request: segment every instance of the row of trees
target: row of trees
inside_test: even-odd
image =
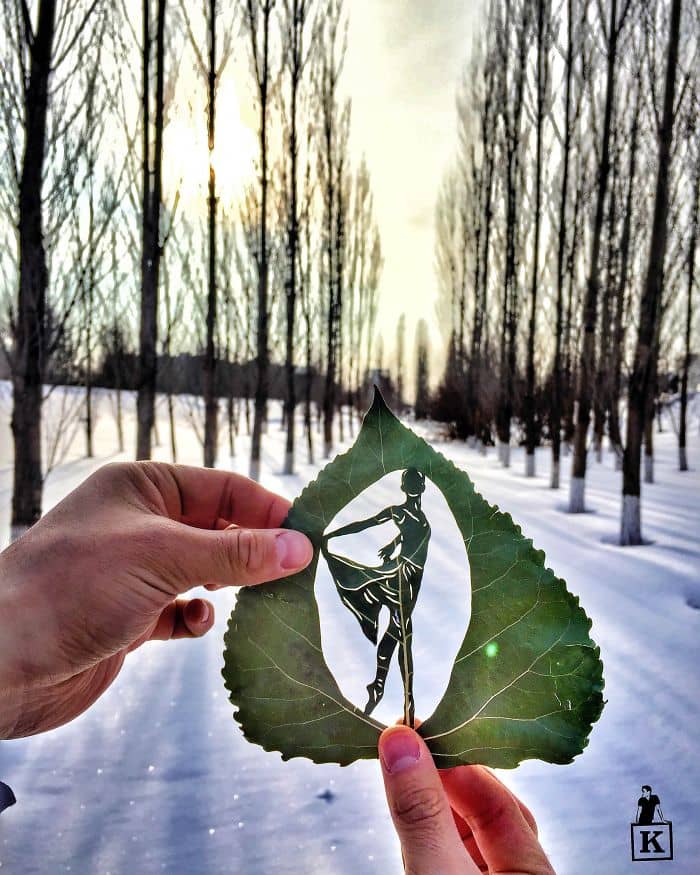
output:
[[[696,0],[489,0],[487,18],[458,97],[459,149],[438,199],[436,263],[441,290],[441,323],[449,327],[447,366],[436,398],[436,415],[454,422],[457,434],[487,443],[495,438],[505,466],[514,429],[526,447],[526,476],[535,475],[535,447],[547,438],[552,450],[551,487],[559,487],[561,445],[573,448],[569,511],[583,512],[589,439],[599,453],[606,433],[623,469],[622,544],[641,543],[640,490],[641,449],[645,438],[647,458],[652,459],[652,421],[659,388],[659,364],[682,358],[680,468],[687,468],[685,448],[688,371],[694,307],[700,165],[698,56],[700,8]]]
[[[303,402],[306,449],[310,461],[314,454],[311,420],[312,374],[322,375],[323,452],[330,453],[335,420],[343,403],[356,401],[374,356],[377,298],[383,259],[366,162],[354,167],[350,157],[351,104],[341,90],[347,23],[342,0],[204,0],[198,8],[177,0],[108,3],[104,0],[2,0],[2,126],[3,181],[0,197],[3,344],[13,382],[12,428],[16,460],[11,523],[16,531],[39,518],[46,464],[41,435],[63,424],[41,422],[48,374],[86,385],[83,413],[88,456],[93,454],[93,381],[107,360],[117,395],[117,441],[123,450],[120,389],[134,352],[138,353],[136,458],[151,457],[159,360],[186,350],[202,356],[201,403],[190,411],[202,443],[204,465],[216,463],[222,426],[216,365],[256,363],[244,392],[253,402],[250,474],[258,478],[270,387],[271,361],[285,363],[286,473],[294,471],[296,409]],[[232,162],[243,160],[217,139],[217,118],[239,107],[219,106],[223,77],[241,60],[247,65],[251,99],[256,113],[257,161],[241,197],[222,201],[217,154]],[[167,130],[186,104],[200,100],[203,111],[184,122],[205,129],[208,158],[194,156],[185,173],[201,175],[201,207],[184,213],[180,198],[184,180],[173,179]],[[240,401],[228,391],[229,452],[240,420]],[[197,83],[180,99],[187,75]],[[309,374],[300,398],[298,372]],[[176,450],[171,398],[172,450]]]

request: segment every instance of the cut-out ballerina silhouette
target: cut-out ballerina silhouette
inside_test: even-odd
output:
[[[382,607],[387,607],[390,615],[388,626],[377,647],[377,669],[374,681],[367,686],[369,698],[364,711],[369,716],[382,698],[391,659],[395,650],[399,645],[399,663],[404,686],[404,721],[413,726],[415,709],[413,694],[412,617],[422,579],[431,531],[430,526],[421,508],[421,496],[425,489],[425,476],[415,468],[408,468],[402,473],[401,488],[407,499],[401,504],[388,507],[372,517],[339,528],[323,537],[322,549],[342,602],[355,615],[366,637],[376,646],[378,638],[379,617]],[[330,538],[357,533],[393,520],[400,533],[377,552],[383,561],[381,566],[363,565],[329,551],[327,542]],[[393,555],[398,546],[399,552]]]

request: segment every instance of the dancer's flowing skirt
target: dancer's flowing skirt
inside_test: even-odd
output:
[[[392,612],[397,610],[402,602],[409,614],[415,603],[424,569],[402,555],[387,560],[380,566],[368,566],[329,552],[325,544],[322,550],[342,602],[356,617],[365,635],[373,644],[377,645],[379,616],[382,607],[386,607]]]

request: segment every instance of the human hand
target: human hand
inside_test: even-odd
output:
[[[555,875],[537,838],[537,827],[531,813],[489,770],[480,766],[464,766],[438,771],[424,741],[410,728],[400,725],[387,728],[380,737],[379,751],[388,803],[401,844],[406,874],[411,875],[475,875],[479,873],[508,873],[512,875]]]
[[[378,550],[378,554],[382,561],[387,561],[391,556],[393,552],[394,548],[394,544],[390,544],[384,546]]]
[[[34,734],[66,723],[90,706],[115,679],[128,653],[149,640],[202,636],[214,624],[214,607],[207,600],[177,598],[194,586],[250,585],[286,576],[304,567],[312,558],[312,546],[304,534],[278,528],[286,516],[290,503],[245,477],[216,470],[145,462],[107,465],[96,472],[0,555],[0,739]]]

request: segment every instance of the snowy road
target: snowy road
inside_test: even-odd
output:
[[[31,875],[67,871],[84,875],[263,873],[400,873],[400,857],[386,811],[377,763],[365,762],[343,769],[295,760],[288,763],[245,742],[235,724],[220,674],[223,633],[234,595],[224,591],[212,594],[217,610],[217,627],[202,640],[149,644],[129,659],[120,677],[95,707],[72,724],[39,737],[1,744],[0,778],[12,786],[19,802],[0,816],[0,866],[3,874]],[[700,873],[700,759],[698,755],[700,635],[700,441],[695,427],[688,455],[696,470],[682,475],[675,470],[675,438],[670,432],[657,436],[656,485],[643,487],[644,534],[655,542],[648,547],[622,549],[611,544],[618,526],[620,480],[607,453],[601,465],[591,460],[587,499],[593,512],[573,518],[561,511],[567,493],[548,490],[548,452],[538,452],[538,478],[526,480],[520,451],[514,451],[512,470],[502,471],[492,450],[486,458],[460,444],[443,444],[439,448],[470,474],[483,495],[509,512],[547,556],[547,563],[565,578],[593,620],[592,635],[600,646],[605,668],[607,706],[586,750],[571,766],[559,767],[533,761],[500,775],[530,806],[539,822],[541,838],[559,875],[636,873],[630,858],[629,830],[641,784],[651,784],[674,828],[675,862],[648,864],[643,875]],[[451,584],[460,575],[460,556],[453,549],[449,526],[432,518],[431,559],[435,584],[423,586],[422,654],[416,653],[417,682],[428,651],[438,651],[445,639]],[[56,501],[98,464],[116,458],[109,450],[114,432],[105,398],[96,438],[101,457],[91,464],[82,459],[80,442],[47,482],[47,505]],[[276,474],[283,444],[275,421],[267,437],[264,484],[293,498],[315,471],[306,465],[288,479]],[[0,418],[0,544],[6,544],[11,482],[6,403]],[[396,487],[387,478],[365,502],[370,512],[396,501]],[[185,423],[181,428],[182,461],[198,463],[200,450]],[[422,672],[426,690],[442,671],[438,654],[435,667]],[[241,438],[235,467],[245,472],[247,441]],[[570,459],[562,460],[565,484]]]

